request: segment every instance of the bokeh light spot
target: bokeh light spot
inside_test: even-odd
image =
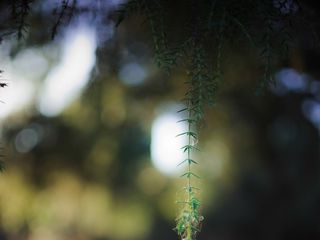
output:
[[[95,51],[97,46],[96,39],[96,31],[83,23],[72,31],[68,31],[68,35],[66,36],[63,51],[63,55],[61,63],[54,69],[49,74],[44,83],[39,100],[38,107],[41,113],[47,116],[55,116],[61,113],[64,109],[67,106],[76,98],[89,81],[90,77],[90,73],[95,63]]]
[[[146,71],[140,64],[136,63],[127,63],[129,64],[125,64],[120,70],[119,75],[120,80],[125,84],[129,86],[135,86],[140,84],[143,83],[147,75],[147,73]]]
[[[22,131],[18,133],[15,139],[15,147],[18,152],[23,153],[29,152],[30,150],[36,146],[39,141],[39,137],[37,133],[34,129],[30,128],[26,128],[28,129],[23,129]]]
[[[179,172],[181,169],[176,166],[185,158],[181,148],[187,143],[187,139],[184,137],[177,137],[177,135],[186,131],[187,127],[185,123],[177,123],[182,118],[177,113],[180,107],[173,107],[173,108],[161,114],[154,120],[151,133],[152,137],[151,144],[151,153],[152,161],[155,167],[160,171],[165,174],[171,175]]]

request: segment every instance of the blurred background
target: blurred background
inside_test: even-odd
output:
[[[122,1],[78,1],[83,12],[71,19],[68,25],[62,26],[54,40],[48,41],[51,29],[47,28],[53,20],[52,12],[58,1],[37,1],[36,12],[29,18],[30,30],[24,40],[11,39],[3,40],[0,46],[0,66],[4,70],[1,77],[9,86],[0,90],[0,119],[1,147],[6,170],[0,175],[0,240],[149,240],[178,239],[173,230],[178,207],[175,202],[184,197],[181,188],[184,182],[178,177],[181,170],[176,166],[183,156],[179,149],[184,141],[174,137],[187,126],[176,122],[184,117],[176,111],[184,107],[181,101],[186,90],[186,73],[184,69],[176,69],[169,77],[155,66],[150,35],[142,19],[134,15],[116,28],[112,14]],[[319,51],[310,47],[310,36],[299,36],[297,47],[290,52],[290,58],[276,74],[276,85],[264,96],[255,96],[255,87],[260,76],[255,58],[244,48],[229,54],[225,70],[225,79],[213,108],[208,109],[200,130],[199,152],[196,157],[200,163],[197,172],[202,177],[198,183],[204,221],[199,239],[234,240],[320,239],[320,150],[319,146],[320,110]],[[89,6],[98,8],[95,15],[84,10]]]

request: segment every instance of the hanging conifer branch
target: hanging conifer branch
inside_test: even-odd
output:
[[[76,0],[73,0],[71,4],[69,0],[63,0],[60,7],[59,5],[54,11],[58,16],[56,21],[52,28],[51,35],[51,39],[54,39],[55,35],[56,36],[59,29],[62,24],[68,24],[71,20],[73,15],[76,10],[77,2]]]
[[[17,35],[18,39],[22,39],[27,32],[28,27],[29,25],[26,20],[31,10],[31,5],[33,2],[33,0],[13,0],[10,5],[11,9],[11,15],[12,19],[15,24],[15,28]]]
[[[193,172],[192,166],[199,163],[193,159],[193,152],[199,149],[194,146],[198,140],[198,136],[195,131],[198,121],[194,117],[194,113],[198,108],[194,108],[193,104],[189,98],[187,101],[187,107],[181,111],[187,111],[187,118],[180,121],[181,122],[186,122],[188,127],[187,131],[178,135],[179,136],[187,136],[187,145],[182,147],[182,151],[185,153],[186,157],[179,165],[186,165],[187,169],[185,173],[180,176],[186,179],[186,186],[183,188],[186,194],[185,200],[176,202],[181,206],[181,210],[176,220],[176,225],[175,229],[182,240],[193,240],[200,231],[200,225],[203,218],[200,213],[200,202],[196,195],[195,191],[199,188],[194,187],[192,179],[200,177]]]
[[[243,39],[259,54],[259,59],[263,66],[263,79],[259,82],[258,92],[264,92],[270,84],[275,84],[274,75],[278,58],[276,51],[288,51],[292,39],[290,33],[294,26],[291,24],[292,18],[296,17],[298,10],[296,1],[270,1],[266,0],[260,1],[221,1],[217,0],[211,1],[197,1],[191,0],[180,2],[180,5],[186,8],[189,15],[181,28],[183,32],[182,37],[175,45],[168,46],[166,41],[167,37],[164,30],[164,20],[160,21],[163,16],[160,12],[165,12],[162,6],[171,6],[163,0],[164,5],[148,5],[146,0],[142,1],[143,7],[138,7],[140,13],[144,15],[149,23],[153,40],[155,52],[155,59],[158,66],[166,70],[170,70],[180,61],[188,66],[188,87],[184,101],[187,107],[181,110],[187,113],[188,117],[180,121],[187,123],[188,130],[178,135],[180,137],[187,137],[187,144],[181,148],[186,157],[179,165],[185,165],[187,170],[181,177],[186,178],[186,195],[184,200],[178,202],[181,207],[181,211],[176,220],[176,231],[182,240],[195,240],[203,218],[200,213],[200,203],[193,185],[193,180],[199,177],[193,170],[192,166],[199,163],[193,157],[193,152],[197,149],[194,143],[198,141],[198,123],[203,119],[205,106],[214,104],[218,88],[223,79],[222,62],[224,48],[234,45],[234,39]],[[137,0],[132,0],[127,3],[121,11],[120,22],[128,15],[131,9],[136,10]],[[214,57],[212,66],[210,55]],[[208,42],[213,46],[205,47]],[[261,35],[256,34],[258,28]]]
[[[167,43],[166,34],[164,30],[164,23],[163,21],[164,17],[164,13],[161,4],[156,0],[142,0],[141,3],[143,11],[144,11],[149,25],[153,40],[154,50],[155,57],[154,57],[156,65],[164,70],[168,73],[170,66],[174,63],[172,63],[167,55],[168,53],[168,47]]]
[[[275,12],[276,9],[269,3],[264,3],[265,7],[258,8],[261,12],[263,27],[265,30],[261,40],[261,45],[260,56],[263,63],[264,68],[262,81],[260,81],[260,84],[257,90],[257,94],[263,93],[270,84],[275,85],[274,72],[275,72],[274,61],[275,56],[274,55],[274,48],[272,44],[273,36],[275,34],[274,25],[277,20],[277,16]]]

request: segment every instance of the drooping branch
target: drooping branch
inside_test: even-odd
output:
[[[178,203],[182,205],[181,211],[176,220],[177,224],[175,228],[182,240],[196,240],[196,235],[200,230],[199,226],[202,220],[199,210],[200,202],[197,198],[194,189],[192,180],[199,176],[193,172],[192,166],[198,162],[193,159],[193,152],[196,148],[193,142],[198,141],[197,126],[204,116],[204,109],[207,104],[213,105],[218,88],[223,78],[223,66],[222,66],[224,50],[233,46],[239,47],[239,43],[254,50],[258,56],[257,60],[262,64],[262,79],[259,83],[258,92],[264,92],[271,84],[275,84],[274,74],[280,57],[286,59],[292,39],[290,34],[296,26],[291,23],[292,19],[299,18],[301,10],[296,0],[282,0],[274,1],[264,0],[260,1],[214,0],[194,1],[196,0],[174,1],[170,5],[169,1],[157,1],[157,8],[149,6],[146,1],[142,1],[132,0],[121,6],[118,24],[133,12],[139,13],[145,17],[150,27],[155,50],[154,54],[157,65],[166,70],[172,70],[173,66],[183,67],[187,66],[188,78],[187,82],[188,88],[184,101],[186,108],[182,110],[186,112],[188,117],[180,121],[188,123],[188,130],[180,135],[187,137],[187,144],[181,149],[187,156],[179,165],[186,165],[187,171],[181,176],[187,179],[186,186],[186,198]],[[179,32],[164,31],[165,22],[172,22],[176,19],[161,19],[160,11],[165,12],[172,11],[171,7],[178,7],[177,11],[184,9],[186,15],[179,28]],[[176,39],[175,44],[167,39]]]
[[[13,0],[10,5],[11,9],[11,17],[15,25],[15,30],[17,34],[18,39],[22,39],[27,32],[28,30],[29,25],[27,21],[27,18],[31,11],[31,6],[34,1],[35,0]]]
[[[57,34],[62,24],[68,24],[72,18],[76,9],[77,3],[77,1],[76,0],[72,0],[72,2],[71,4],[69,0],[63,0],[60,7],[59,5],[53,12],[57,14],[57,18],[55,23],[52,28],[51,35],[51,39],[55,39],[54,38]]]

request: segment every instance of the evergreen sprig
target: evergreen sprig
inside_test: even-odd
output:
[[[293,41],[291,34],[294,28],[291,20],[299,15],[300,9],[297,0],[277,0],[273,1],[267,0],[256,1],[248,0],[241,1],[233,0],[208,0],[196,1],[192,0],[178,1],[180,6],[189,14],[181,27],[181,36],[175,41],[169,41],[170,35],[165,32],[166,21],[171,23],[172,19],[163,18],[164,8],[171,6],[167,0],[158,1],[152,6],[148,4],[156,1],[132,0],[123,6],[119,20],[121,21],[133,10],[144,15],[150,26],[155,52],[155,60],[157,65],[168,72],[175,66],[181,63],[188,67],[188,86],[184,101],[187,107],[181,110],[187,113],[188,117],[179,121],[187,124],[188,130],[178,135],[180,137],[187,137],[188,143],[180,149],[187,157],[178,165],[186,165],[187,171],[180,176],[186,179],[186,193],[185,200],[178,202],[181,206],[181,211],[176,220],[176,225],[175,229],[182,240],[195,240],[203,218],[200,213],[200,201],[193,185],[193,179],[200,177],[193,171],[193,166],[199,163],[193,159],[193,152],[199,149],[194,145],[198,140],[198,124],[204,118],[205,106],[214,104],[218,88],[223,79],[223,59],[224,49],[235,45],[246,43],[257,52],[258,59],[263,66],[262,78],[257,89],[259,93],[264,92],[270,84],[275,84],[274,75],[279,52],[287,57],[290,45]],[[140,1],[140,7],[136,7]]]
[[[199,179],[200,178],[193,170],[192,166],[199,163],[193,159],[193,152],[196,150],[200,150],[196,146],[198,139],[198,135],[196,132],[198,120],[194,118],[195,114],[194,113],[200,109],[194,107],[195,102],[191,102],[191,98],[187,100],[187,107],[180,111],[187,111],[187,118],[183,119],[179,122],[187,123],[188,128],[187,131],[177,135],[179,137],[187,137],[187,144],[181,148],[186,157],[177,165],[186,165],[186,172],[179,177],[186,179],[186,186],[182,188],[185,190],[185,200],[176,202],[182,207],[180,213],[176,219],[176,225],[175,229],[178,234],[182,240],[191,240],[195,239],[197,234],[201,229],[201,223],[203,219],[200,212],[200,208],[201,204],[199,199],[197,197],[196,190],[200,190],[194,186],[193,179],[195,178]]]

